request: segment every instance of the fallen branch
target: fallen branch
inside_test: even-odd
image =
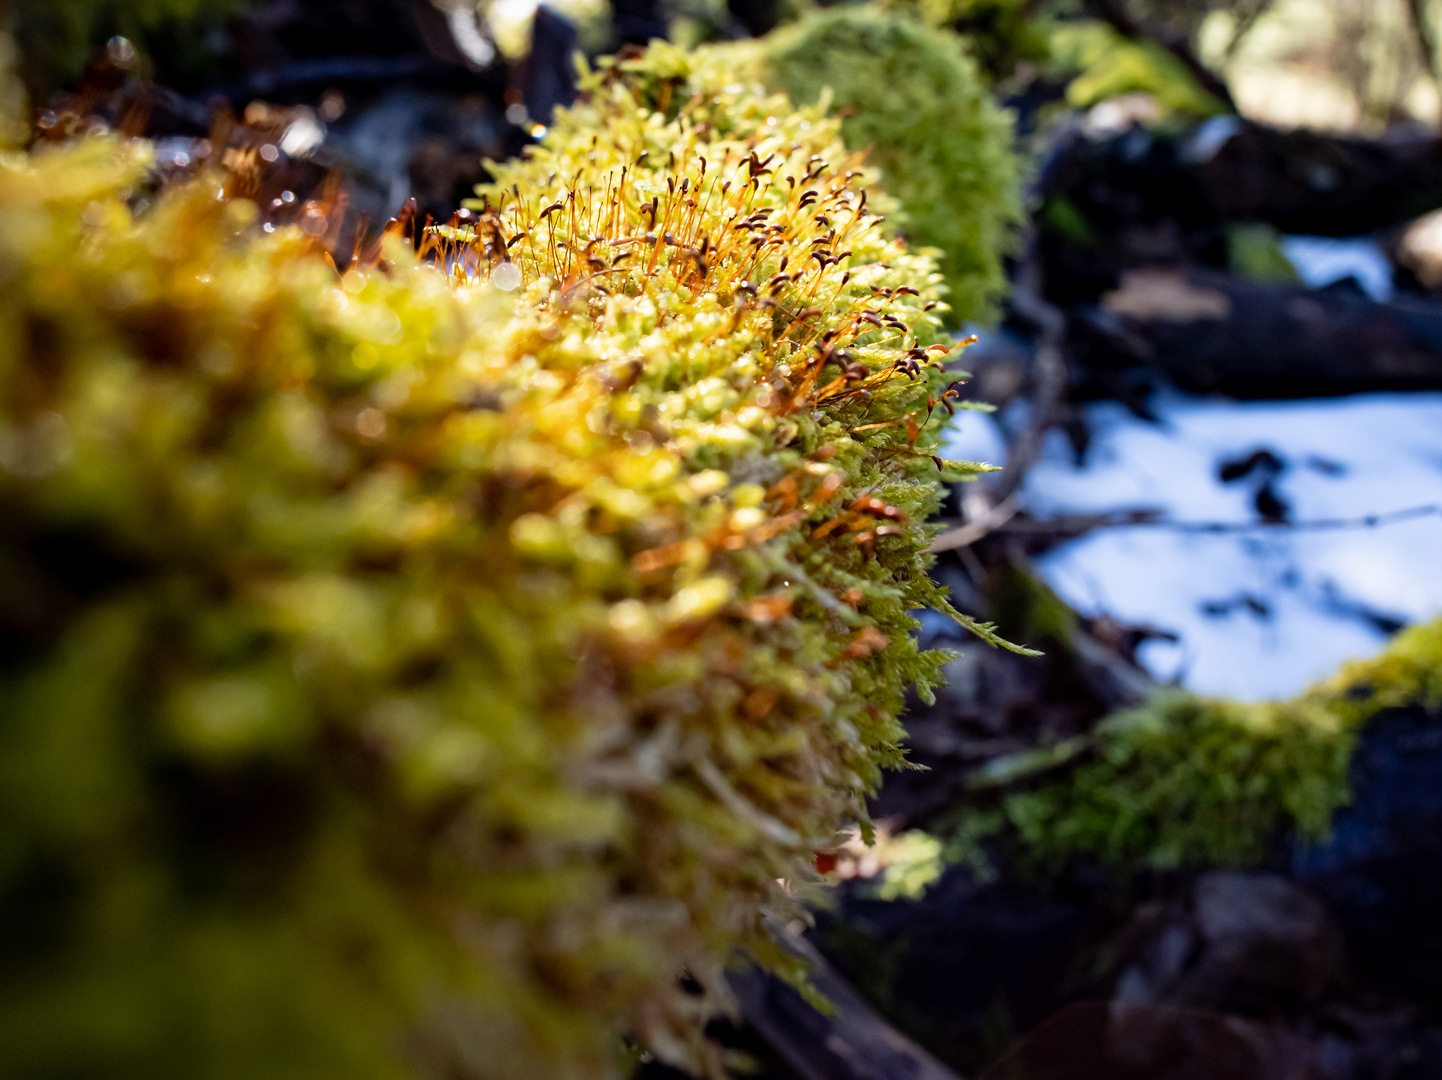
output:
[[[748,1026],[777,1053],[801,1080],[959,1080],[954,1073],[880,1017],[804,938],[780,930],[777,935],[784,947],[808,960],[810,984],[833,1006],[832,1016],[823,1015],[781,980],[753,968],[728,972],[728,980]]]

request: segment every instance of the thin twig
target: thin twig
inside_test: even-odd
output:
[[[1429,504],[1392,511],[1346,518],[1317,519],[1293,522],[1190,522],[1165,519],[1157,509],[1136,509],[1096,515],[1084,515],[1048,520],[1014,519],[1015,509],[998,520],[989,516],[942,534],[932,546],[933,552],[969,546],[992,533],[1071,537],[1102,529],[1133,528],[1157,528],[1191,534],[1240,534],[1244,533],[1333,531],[1379,527],[1434,516],[1442,516],[1442,504]]]
[[[1013,493],[996,506],[989,509],[977,519],[943,533],[934,540],[929,549],[933,553],[956,549],[967,548],[990,533],[1000,531],[1020,509],[1020,493]]]

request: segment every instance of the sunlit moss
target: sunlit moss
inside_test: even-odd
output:
[[[1094,732],[1092,757],[1065,776],[1004,800],[1005,817],[1027,851],[1045,862],[1083,853],[1118,865],[1160,868],[1252,864],[1264,858],[1279,838],[1290,833],[1309,843],[1326,839],[1334,813],[1348,802],[1350,760],[1363,724],[1383,708],[1442,705],[1442,624],[1441,620],[1404,631],[1376,657],[1345,665],[1337,674],[1290,702],[1243,703],[1199,698],[1176,689],[1160,692],[1144,706],[1105,719]]]
[[[832,109],[846,117],[842,128],[849,145],[866,151],[905,212],[900,224],[914,243],[936,247],[955,321],[988,320],[1006,286],[1002,258],[1012,247],[1013,233],[1022,218],[1018,164],[1012,145],[1011,119],[996,106],[960,38],[949,30],[925,26],[904,16],[863,7],[838,7],[805,19],[769,37],[764,44],[768,84],[799,101],[815,101],[827,87]]]
[[[1153,41],[1137,41],[1124,37],[1107,24],[1091,21],[1059,22],[1052,33],[1052,49],[1057,68],[1069,78],[1066,94],[1067,103],[1076,108],[1087,108],[1099,102],[1129,94],[1147,94],[1155,101],[1162,118],[1178,117],[1184,120],[1226,112],[1224,104],[1202,87],[1178,58]]]
[[[101,137],[0,158],[0,808],[1,1036],[8,1076],[605,1078],[623,1067],[623,1032],[665,1058],[716,1069],[699,1027],[724,997],[719,970],[740,951],[793,971],[760,928],[763,912],[789,909],[792,889],[901,754],[898,715],[909,685],[927,695],[947,657],[917,650],[909,610],[949,606],[925,572],[939,478],[982,469],[932,456],[949,397],[933,260],[908,251],[878,220],[888,204],[821,110],[706,81],[683,55],[661,51],[629,72],[607,68],[528,161],[499,165],[476,214],[428,235],[419,261],[396,231],[342,276],[310,234],[325,231],[325,205],[301,209],[305,224],[264,233],[238,179],[211,170],[156,195],[145,144]]]
[[[1174,691],[1159,694],[1144,707],[1108,718],[1096,730],[1096,756],[1064,780],[1006,799],[1006,815],[1029,851],[1045,860],[1083,852],[1117,864],[1158,868],[1249,864],[1266,856],[1270,844],[1287,829],[1314,840],[1327,834],[1333,812],[1347,801],[1347,772],[1356,733],[1321,702],[1310,699],[1287,703],[1246,704],[1205,699]]]
[[[743,81],[758,80],[798,102],[825,100],[834,114],[843,116],[842,132],[849,148],[865,152],[898,204],[892,220],[914,244],[936,247],[954,324],[991,318],[1006,285],[1002,263],[1022,214],[1010,118],[995,105],[960,37],[948,29],[928,26],[905,13],[868,5],[844,5],[813,13],[757,42],[711,48],[702,53],[702,62]]]

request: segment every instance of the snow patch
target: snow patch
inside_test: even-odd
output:
[[[1348,658],[1374,653],[1397,626],[1442,615],[1442,518],[1435,515],[1377,527],[1310,531],[1276,527],[1244,533],[1190,533],[1150,527],[1106,528],[1064,545],[1040,559],[1037,568],[1065,600],[1086,615],[1102,614],[1175,631],[1179,643],[1147,642],[1139,658],[1159,679],[1178,679],[1197,692],[1256,700],[1292,696]],[[1110,401],[1086,407],[1094,439],[1083,467],[1077,467],[1070,445],[1055,431],[1023,487],[1028,508],[1036,518],[1156,507],[1171,521],[1257,523],[1266,510],[1297,522],[1356,518],[1442,502],[1442,394],[1383,395],[1278,403],[1239,403],[1170,393],[1155,398],[1160,424],[1147,423]],[[999,460],[1000,429],[992,418],[967,416],[947,444],[947,454]],[[1229,483],[1218,475],[1228,463]]]

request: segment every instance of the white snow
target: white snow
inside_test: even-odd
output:
[[[1365,237],[1338,238],[1295,235],[1281,238],[1281,251],[1296,268],[1304,283],[1313,288],[1321,288],[1349,277],[1354,278],[1368,296],[1377,301],[1391,301],[1394,292],[1392,263],[1377,242]]]
[[[1209,694],[1255,699],[1291,696],[1347,659],[1375,652],[1384,642],[1387,622],[1408,623],[1442,615],[1442,517],[1435,515],[1393,524],[1318,531],[1266,528],[1242,534],[1190,533],[1151,527],[1102,529],[1063,545],[1039,559],[1038,569],[1063,598],[1083,613],[1165,628],[1181,636],[1178,645],[1149,641],[1139,658],[1155,674]],[[1027,509],[1038,518],[1146,507],[1159,509],[1171,521],[1249,523],[1259,519],[1252,501],[1262,477],[1258,472],[1227,485],[1219,481],[1218,464],[1267,448],[1286,464],[1272,488],[1289,505],[1294,522],[1355,518],[1442,502],[1442,394],[1376,395],[1280,403],[1241,403],[1171,394],[1154,399],[1161,424],[1147,423],[1113,402],[1086,407],[1093,440],[1084,467],[1076,467],[1069,444],[1055,431],[1023,486]],[[1000,428],[993,417],[966,414],[946,445],[947,456],[1000,460]]]

